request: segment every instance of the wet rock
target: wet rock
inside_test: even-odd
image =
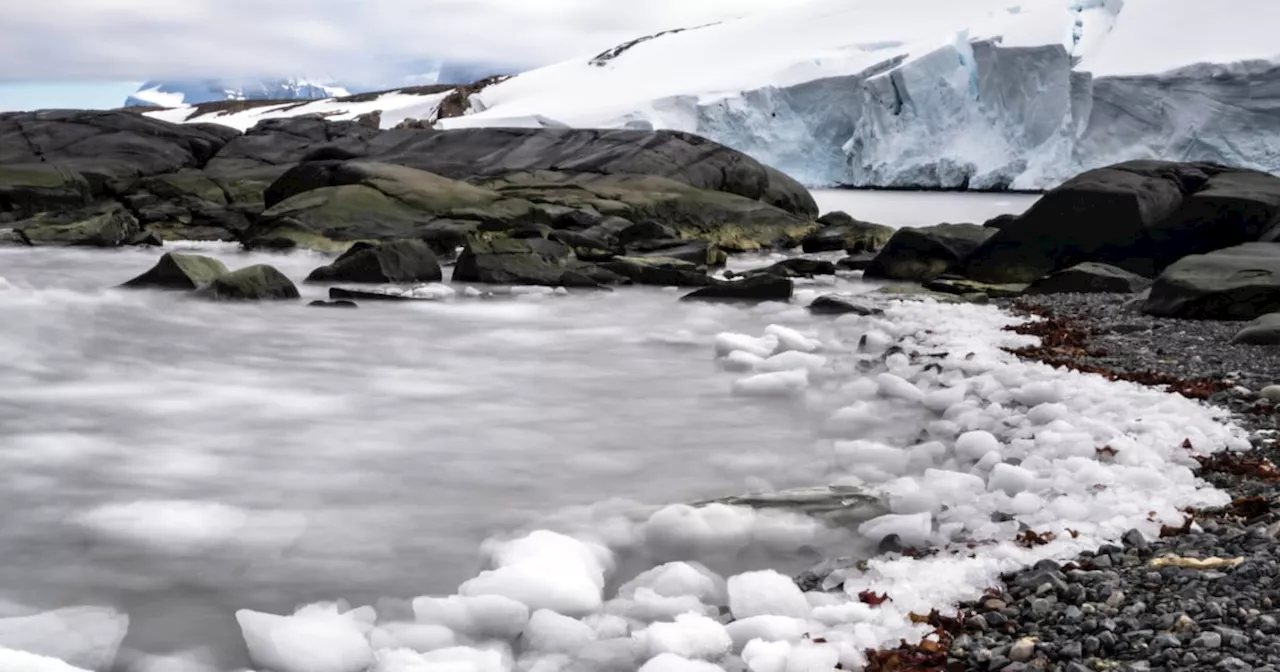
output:
[[[208,285],[220,276],[228,273],[228,268],[219,260],[206,256],[171,252],[164,254],[152,268],[140,275],[124,283],[121,287],[136,288],[155,288],[179,290],[195,290]]]
[[[681,300],[693,301],[734,302],[790,301],[793,291],[793,283],[790,279],[767,275],[759,275],[733,281],[714,281],[711,285],[684,296]]]
[[[257,264],[218,276],[202,291],[215,300],[222,301],[254,301],[299,299],[301,294],[290,279],[274,267],[263,264]]]
[[[658,286],[701,287],[711,284],[711,279],[707,274],[704,267],[691,262],[679,259],[656,257],[635,257],[619,256],[601,264],[602,268],[625,278],[637,284]]]
[[[427,243],[419,240],[395,240],[379,243],[357,242],[331,264],[316,269],[306,278],[306,282],[395,283],[437,282],[442,279],[442,272],[436,255]]]
[[[499,237],[490,239],[474,238],[470,239],[457,261],[452,277],[453,282],[477,282],[481,283],[560,286],[563,273],[569,269],[571,251],[569,247],[553,241],[540,239],[514,239]]]
[[[888,226],[857,220],[845,213],[838,211],[821,216],[817,221],[822,228],[804,237],[801,242],[802,252],[811,253],[847,250],[854,252],[873,252],[883,247],[894,234],[894,229]]]
[[[925,281],[931,280],[953,268],[987,239],[996,234],[997,230],[970,224],[940,224],[936,226],[898,229],[865,271],[865,277],[898,280]]]
[[[836,262],[836,269],[850,271],[865,271],[871,264],[876,256],[872,253],[859,253],[841,259]]]
[[[836,265],[832,262],[825,260],[819,260],[796,257],[778,262],[767,267],[747,271],[742,275],[772,275],[780,277],[791,278],[801,277],[808,278],[821,275],[834,275],[836,271]]]
[[[883,314],[883,310],[865,301],[852,297],[830,294],[820,296],[811,303],[808,308],[810,312],[816,315],[832,315],[853,314],[866,316]]]
[[[310,307],[337,308],[357,308],[358,304],[354,301],[348,300],[334,300],[330,301],[320,300],[314,300],[307,305]]]

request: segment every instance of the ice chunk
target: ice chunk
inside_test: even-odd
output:
[[[423,653],[458,645],[457,637],[453,630],[441,625],[410,623],[386,623],[372,630],[369,634],[370,644],[376,649],[395,649],[404,648]]]
[[[687,562],[671,562],[647,570],[621,586],[618,591],[619,597],[632,597],[639,588],[650,588],[658,595],[666,597],[691,596],[710,604],[719,604],[725,599],[725,580],[699,563]]]
[[[758,338],[742,334],[727,332],[715,336],[715,351],[717,356],[723,357],[734,351],[743,351],[761,358],[768,358],[777,351],[779,345],[778,338],[771,336],[766,336],[762,338]]]
[[[639,588],[629,597],[622,597],[608,602],[605,607],[607,612],[642,622],[649,622],[674,618],[680,614],[693,612],[713,615],[719,611],[716,607],[703,604],[698,597],[690,595],[664,596],[658,594],[650,588]]]
[[[957,457],[963,460],[972,461],[978,461],[991,452],[998,452],[1000,448],[999,442],[990,432],[980,430],[963,433],[956,441],[955,448]]]
[[[720,360],[720,367],[727,371],[738,372],[744,372],[753,371],[767,360],[759,356],[743,350],[734,350]]]
[[[903,399],[909,401],[922,401],[925,395],[919,388],[899,376],[888,373],[881,373],[876,378],[879,388],[880,394],[887,397]]]
[[[774,615],[804,618],[810,614],[810,607],[799,588],[791,578],[772,570],[765,570],[740,574],[728,579],[727,586],[730,609],[735,619],[742,619],[764,615]]]
[[[414,599],[412,605],[418,623],[443,626],[474,640],[510,640],[519,636],[529,619],[529,607],[513,599],[500,595],[477,595],[473,596],[452,596],[443,598],[421,597]]]
[[[733,393],[738,396],[759,397],[780,397],[795,396],[803,393],[808,387],[809,383],[808,372],[804,370],[790,370],[768,373],[762,373],[735,381],[733,388]]]
[[[723,667],[703,661],[694,661],[674,654],[666,653],[652,659],[641,666],[639,672],[725,672]]]
[[[726,628],[733,641],[734,651],[741,651],[753,640],[797,642],[811,629],[808,622],[799,618],[771,615],[760,615],[743,619],[739,619],[727,625]]]
[[[556,613],[546,609],[541,609],[533,613],[521,638],[521,642],[525,650],[571,654],[575,653],[587,643],[596,639],[596,632],[588,625],[579,620]]]
[[[1005,492],[1008,496],[1013,496],[1027,489],[1035,481],[1036,477],[1034,473],[1021,467],[1001,462],[993,467],[988,478],[988,489],[993,490],[999,490]]]
[[[811,353],[821,349],[821,342],[804,335],[794,329],[780,325],[775,324],[767,327],[765,331],[766,336],[771,336],[777,338],[779,350],[784,351],[794,351],[806,353]]]
[[[511,668],[510,654],[497,648],[454,647],[425,653],[414,652],[407,649],[386,650],[378,652],[376,665],[372,668],[372,672],[509,672]]]
[[[927,512],[912,514],[887,514],[867,521],[859,525],[858,531],[874,542],[878,542],[891,535],[897,535],[902,543],[911,546],[927,544],[932,534],[932,515]]]
[[[462,584],[459,593],[468,596],[487,595],[502,595],[523,603],[532,610],[547,609],[571,616],[584,615],[597,611],[602,605],[602,592],[606,572],[612,569],[612,560],[607,550],[597,545],[545,530],[540,530],[518,539],[491,545],[495,567]]]
[[[9,672],[95,672],[97,668],[87,669],[73,666],[59,659],[6,648],[0,648],[0,669]]]
[[[755,369],[762,372],[775,372],[791,370],[803,370],[814,371],[819,370],[826,366],[827,359],[822,356],[801,351],[791,350],[774,355],[756,364]]]
[[[931,391],[925,394],[922,401],[924,406],[932,411],[940,413],[944,412],[951,407],[964,401],[967,390],[966,386],[962,384]]]
[[[93,670],[107,669],[112,665],[120,644],[127,632],[129,620],[126,616],[112,609],[93,607],[73,607],[27,616],[0,618],[0,649],[9,649],[61,660],[72,666]]]
[[[640,631],[636,636],[646,642],[651,655],[656,656],[667,653],[671,653],[690,659],[714,660],[728,653],[732,644],[732,640],[724,625],[701,614],[684,614],[676,617],[674,623],[654,623],[644,630]]]
[[[363,672],[374,663],[373,652],[362,628],[352,619],[343,615],[309,612],[304,615],[282,616],[247,610],[240,610],[235,613],[253,664],[276,672]]]

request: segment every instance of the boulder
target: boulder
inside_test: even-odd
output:
[[[1231,339],[1230,343],[1245,345],[1280,345],[1280,312],[1263,315],[1253,320],[1243,328]]]
[[[848,256],[838,260],[835,264],[838,270],[853,271],[864,271],[870,267],[876,255],[872,253],[866,253],[865,252]]]
[[[794,278],[799,277],[810,278],[820,275],[834,275],[837,269],[835,263],[827,260],[817,260],[800,257],[796,257],[780,261],[767,267],[746,271],[741,275],[774,275],[779,277]]]
[[[870,304],[864,300],[853,297],[830,294],[817,297],[809,306],[807,310],[816,315],[835,315],[852,314],[866,316],[883,314],[883,310]]]
[[[1259,240],[1280,218],[1280,178],[1268,174],[1205,163],[1178,163],[1158,161],[1131,161],[1083,173],[1048,192],[1019,218],[1001,223],[997,235],[968,257],[962,271],[965,276],[984,282],[1032,282],[1049,273],[1088,261],[1108,263],[1151,278],[1183,257]]]
[[[757,275],[733,281],[715,281],[710,285],[684,296],[681,300],[694,301],[727,302],[789,301],[793,293],[793,280],[770,275]]]
[[[710,285],[712,280],[707,274],[704,266],[680,259],[656,257],[634,257],[620,256],[601,264],[603,268],[626,278],[635,284],[663,286],[698,287]]]
[[[214,300],[229,301],[291,300],[300,298],[300,293],[292,281],[280,271],[269,265],[258,264],[218,276],[202,292]]]
[[[822,227],[800,240],[803,252],[810,253],[847,250],[851,253],[870,252],[878,250],[887,243],[896,230],[889,226],[857,220],[843,212],[836,211],[825,215],[816,221]]]
[[[1143,308],[1144,312],[1157,316],[1190,319],[1251,320],[1268,313],[1280,311],[1280,243],[1253,242],[1204,254],[1187,256],[1171,265],[1155,280]]]
[[[57,245],[103,247],[118,247],[126,244],[140,233],[141,229],[136,218],[117,202],[108,202],[88,209],[66,212],[49,212],[12,224],[33,245]]]
[[[438,259],[428,244],[419,240],[396,240],[377,243],[357,242],[331,264],[315,269],[305,280],[309,282],[395,283],[438,282],[443,276]]]
[[[539,239],[483,238],[478,237],[470,239],[457,261],[452,277],[453,282],[470,282],[502,284],[561,286],[563,274],[570,269],[571,251],[569,247],[551,240]]]
[[[179,290],[196,290],[208,285],[217,278],[228,273],[228,269],[222,261],[202,255],[175,253],[171,252],[163,255],[153,267],[144,273],[124,283],[121,287],[136,288],[157,288]]]
[[[728,255],[715,244],[705,240],[690,240],[671,239],[646,241],[629,246],[626,251],[629,257],[655,257],[677,259],[711,267],[723,267],[727,262]]]
[[[997,230],[972,224],[944,224],[934,226],[898,229],[893,236],[865,270],[864,277],[897,280],[928,281],[956,266],[989,238],[996,234]]]
[[[1031,284],[1026,290],[1026,294],[1097,293],[1114,293],[1133,294],[1143,291],[1152,285],[1152,280],[1114,266],[1093,262],[1085,262],[1056,272]]]

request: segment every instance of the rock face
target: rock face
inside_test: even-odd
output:
[[[956,266],[990,237],[996,234],[997,230],[972,224],[940,224],[929,227],[899,229],[865,270],[864,277],[897,280],[928,281]]]
[[[1168,267],[1156,280],[1144,305],[1144,311],[1152,315],[1193,319],[1250,320],[1271,312],[1280,311],[1280,243],[1255,242],[1183,258]]]
[[[696,264],[723,264],[723,252],[793,245],[815,228],[815,201],[798,182],[744,155],[691,134],[661,131],[550,128],[383,131],[364,123],[307,117],[265,120],[246,132],[200,123],[176,125],[126,111],[0,113],[0,227],[13,230],[5,238],[23,244],[124,245],[131,241],[181,239],[241,241],[247,248],[284,249],[300,247],[341,253],[360,241],[419,240],[448,255],[471,239],[545,239],[562,230],[572,250],[566,264],[606,262],[617,256],[681,258]],[[597,266],[568,269],[587,278],[626,280]]]
[[[396,240],[379,243],[356,243],[331,264],[314,270],[307,278],[307,282],[401,283],[426,282],[439,282],[443,277],[439,262],[429,245],[420,240]]]
[[[259,264],[221,275],[214,279],[205,290],[210,298],[220,301],[251,301],[300,299],[300,293],[291,280],[280,271],[269,265]]]
[[[1050,273],[1087,261],[1108,263],[1151,278],[1181,258],[1259,240],[1280,221],[1280,178],[1265,173],[1227,168],[1213,164],[1134,161],[1086,172],[1049,191],[1023,215],[1003,224],[997,233],[964,261],[962,274],[983,282],[1033,282]]]
[[[124,283],[122,287],[139,288],[157,288],[179,290],[195,290],[210,284],[218,277],[229,272],[227,268],[220,260],[200,255],[173,253],[165,253],[150,270]]]
[[[1024,292],[1030,294],[1095,293],[1121,293],[1130,294],[1145,291],[1152,283],[1149,279],[1117,267],[1093,262],[1085,262],[1056,272],[1031,284]]]

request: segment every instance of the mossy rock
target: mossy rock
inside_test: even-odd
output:
[[[599,265],[610,271],[624,277],[637,284],[661,286],[699,287],[711,285],[711,278],[707,275],[705,267],[679,259],[656,257],[632,257],[620,256]]]
[[[54,245],[104,247],[116,247],[124,245],[142,230],[138,222],[122,205],[113,202],[91,209],[67,213],[44,213],[35,217],[15,223],[13,228],[21,230],[23,236],[33,245]]]
[[[803,252],[810,253],[845,250],[854,253],[873,251],[880,249],[891,239],[895,232],[894,228],[890,226],[857,220],[845,213],[837,211],[823,216],[816,223],[821,227],[802,238],[801,245]]]
[[[202,255],[175,253],[170,252],[163,255],[152,269],[120,285],[129,288],[155,288],[179,290],[195,290],[208,285],[217,278],[228,273],[228,269],[222,261]]]
[[[211,298],[218,301],[246,301],[295,300],[300,298],[300,293],[292,281],[277,269],[269,265],[258,264],[220,275],[212,281],[204,291]]]
[[[443,276],[438,259],[428,244],[419,240],[399,240],[376,243],[356,243],[331,264],[316,269],[306,278],[306,282],[400,283],[429,282],[439,282]]]
[[[457,261],[452,278],[454,282],[476,282],[480,283],[558,286],[562,284],[562,275],[570,269],[571,249],[566,245],[546,239],[515,239],[497,236],[487,237],[473,236],[468,241]]]
[[[192,198],[210,203],[224,206],[228,204],[226,194],[219,183],[202,172],[193,170],[186,170],[177,172],[159,175],[143,179],[142,187],[153,194],[166,199]]]
[[[0,211],[16,212],[19,217],[28,217],[45,211],[83,208],[91,204],[93,196],[89,181],[78,172],[54,163],[22,164],[0,165]]]

